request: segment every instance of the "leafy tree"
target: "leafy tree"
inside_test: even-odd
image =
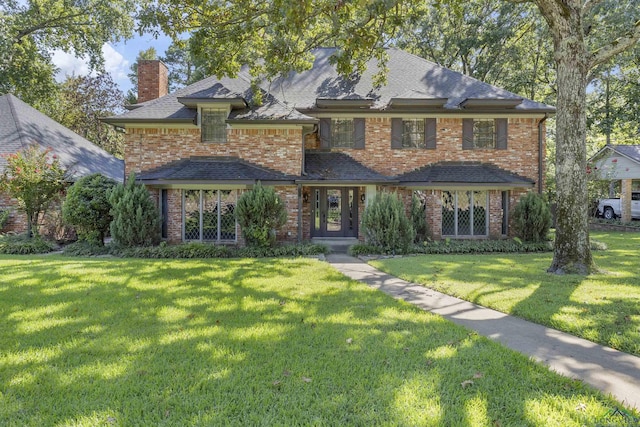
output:
[[[111,205],[111,214],[113,218],[110,227],[111,235],[115,243],[126,247],[141,246],[150,246],[158,243],[160,239],[160,215],[145,186],[135,181],[135,176],[132,172],[124,185],[119,184],[114,187],[109,195],[109,201]]]
[[[552,83],[554,79],[552,68],[552,48],[545,25],[533,6],[526,3],[516,4],[498,0],[470,0],[451,5],[452,10],[445,14],[438,3],[426,4],[424,13],[416,17],[416,21],[409,24],[409,28],[399,33],[397,43],[399,47],[449,68],[486,82],[526,96],[530,99],[553,102]]]
[[[201,68],[199,62],[193,56],[189,50],[187,41],[179,40],[172,43],[165,52],[164,56],[159,58],[167,65],[169,72],[168,78],[169,82],[169,90],[172,91],[200,80],[206,77]]]
[[[6,191],[10,196],[18,201],[18,208],[27,215],[27,238],[31,238],[34,230],[37,234],[40,215],[44,213],[52,202],[58,197],[65,186],[65,171],[61,166],[55,154],[50,156],[50,150],[41,150],[37,145],[33,145],[24,150],[7,156],[7,163],[0,182],[0,190]]]
[[[272,187],[263,187],[259,181],[252,189],[242,194],[238,200],[235,212],[240,226],[248,246],[267,247],[275,246],[276,240],[275,232],[285,224],[287,218],[286,209],[282,201],[275,191]]]
[[[51,102],[56,88],[54,79],[55,69],[51,61],[52,52],[58,49],[74,53],[80,57],[86,57],[92,69],[100,69],[103,63],[102,48],[105,43],[118,41],[132,36],[134,22],[132,16],[138,3],[133,0],[100,0],[66,1],[55,0],[23,1],[9,0],[0,2],[0,93],[12,92],[31,105],[37,106]]]
[[[148,48],[148,49],[140,51],[139,52],[134,63],[130,67],[130,71],[127,75],[133,87],[127,92],[125,100],[127,104],[132,105],[137,103],[138,87],[138,62],[141,60],[154,60],[158,59],[157,50],[153,47]]]
[[[109,194],[116,185],[115,181],[100,174],[94,174],[78,179],[69,189],[62,210],[64,222],[75,227],[79,239],[103,245],[105,236],[109,229],[113,217],[110,213],[111,207],[109,200]]]
[[[373,0],[366,2],[355,0],[323,0],[292,2],[254,0],[213,0],[205,3],[195,0],[159,0],[144,8],[141,18],[143,28],[159,28],[176,40],[186,31],[192,31],[190,44],[193,55],[206,61],[205,71],[210,74],[236,75],[242,65],[249,64],[252,75],[267,78],[292,70],[305,70],[311,66],[311,49],[320,46],[333,45],[338,48],[333,60],[342,75],[362,72],[368,59],[377,58],[381,64],[376,83],[383,84],[386,56],[383,48],[393,42],[397,34],[419,20],[431,3],[424,0]],[[569,271],[588,273],[593,266],[588,231],[586,172],[586,87],[596,70],[615,56],[637,44],[640,37],[640,11],[635,0],[502,0],[513,3],[533,3],[546,23],[553,45],[553,55],[557,78],[556,184],[558,193],[556,242],[552,264],[548,271],[560,274]],[[451,13],[467,0],[442,0],[441,14]]]
[[[104,73],[93,76],[68,76],[65,81],[60,84],[56,102],[48,109],[47,114],[58,122],[114,155],[122,159],[124,152],[124,135],[120,132],[116,131],[113,127],[102,122],[100,118],[117,114],[123,112],[124,96],[109,74]]]

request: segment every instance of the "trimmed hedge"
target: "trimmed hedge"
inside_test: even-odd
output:
[[[517,253],[540,252],[548,252],[553,250],[552,242],[548,241],[535,243],[527,243],[514,239],[509,240],[449,240],[425,242],[420,245],[415,245],[410,248],[407,253],[416,254],[452,254],[495,253]],[[353,246],[349,249],[349,253],[354,256],[363,255],[379,255],[390,254],[381,248],[369,245],[362,245],[358,244]]]
[[[240,247],[217,245],[197,242],[193,242],[175,245],[169,245],[162,243],[157,246],[135,247],[125,247],[114,244],[103,247],[79,242],[65,247],[63,254],[69,256],[96,256],[108,253],[114,256],[128,258],[167,259],[212,258],[249,258],[272,257],[293,257],[325,254],[329,251],[326,245],[310,244],[283,245],[270,248],[262,247]]]

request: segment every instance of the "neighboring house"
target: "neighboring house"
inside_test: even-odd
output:
[[[526,191],[542,191],[545,120],[556,108],[529,100],[396,49],[389,49],[387,85],[376,89],[372,80],[378,69],[373,59],[364,75],[350,79],[340,77],[329,61],[334,49],[317,49],[313,68],[262,84],[260,104],[251,88],[251,78],[243,69],[236,78],[208,78],[167,95],[166,67],[160,61],[141,61],[139,65],[140,102],[127,113],[104,120],[125,130],[125,162],[127,173],[134,172],[156,198],[163,215],[163,237],[172,242],[198,240],[218,242],[241,242],[241,233],[234,220],[233,209],[240,194],[258,181],[275,188],[287,206],[288,222],[278,238],[291,241],[333,237],[364,237],[358,222],[367,203],[380,191],[397,191],[409,206],[412,193],[418,192],[425,205],[425,215],[435,238],[498,238],[509,235],[509,213]]]
[[[31,145],[37,145],[44,149],[50,148],[52,152],[58,157],[62,166],[68,170],[70,180],[95,173],[100,173],[119,182],[123,182],[124,172],[124,161],[117,158],[30,106],[11,94],[0,96],[0,175],[4,170],[7,161],[2,155],[12,154],[24,149]],[[14,209],[6,228],[12,231],[20,232],[26,230],[26,217]],[[0,194],[0,210],[14,207],[16,202],[6,195]]]
[[[589,160],[589,173],[596,174],[600,179],[605,180],[613,181],[617,180],[621,181],[621,221],[626,222],[631,221],[631,213],[632,191],[640,191],[640,145],[606,145],[593,156]]]

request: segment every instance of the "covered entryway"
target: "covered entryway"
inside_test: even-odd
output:
[[[311,187],[311,237],[358,237],[358,204],[359,196],[357,187]]]

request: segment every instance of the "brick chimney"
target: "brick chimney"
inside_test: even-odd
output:
[[[138,103],[144,102],[158,98],[168,94],[168,68],[161,60],[138,60]]]

